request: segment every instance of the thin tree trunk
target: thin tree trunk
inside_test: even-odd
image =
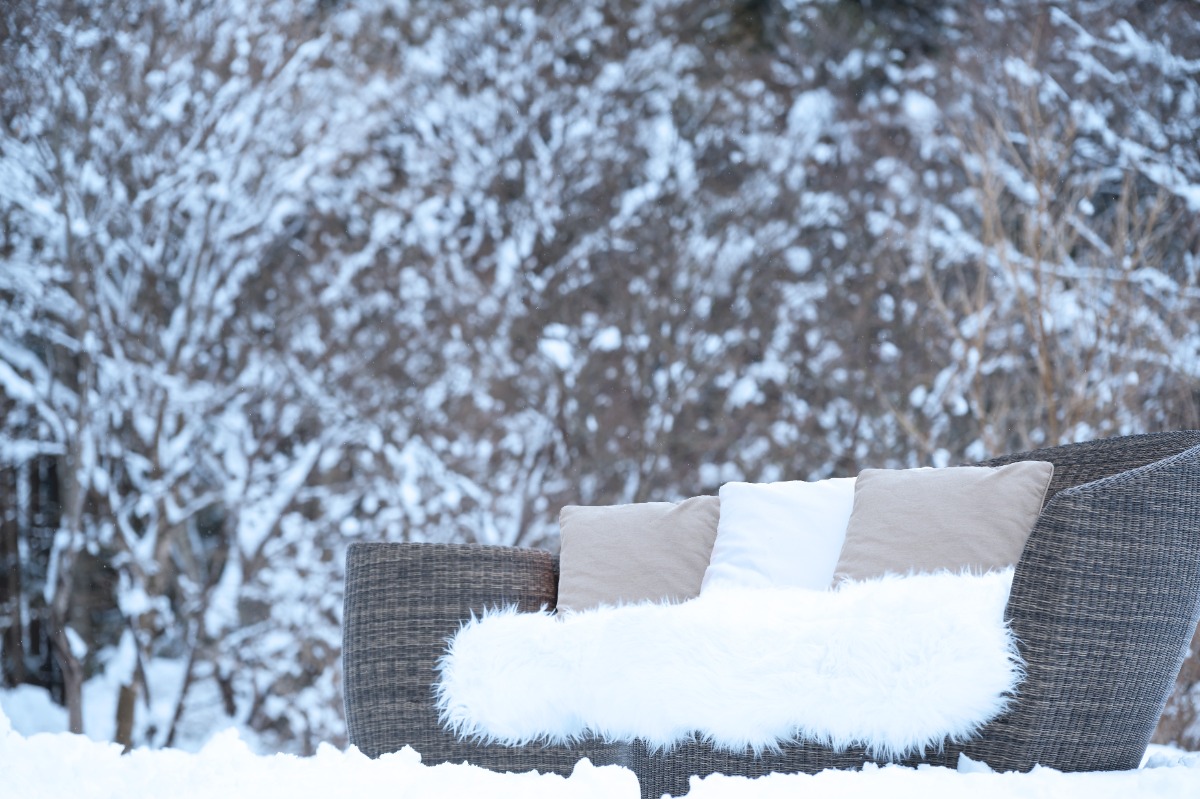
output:
[[[69,540],[54,548],[51,558],[57,558],[53,596],[49,609],[52,647],[63,674],[64,704],[68,710],[69,731],[78,734],[83,732],[82,705],[83,664],[73,651],[67,631],[75,577],[75,566],[78,554],[82,547],[82,535],[84,490],[80,483],[77,466],[80,462],[79,443],[77,438],[69,448],[67,455],[57,471],[61,496],[65,513],[60,522],[60,534],[65,531]]]
[[[18,488],[15,469],[5,469],[0,484],[0,624],[3,628],[3,639],[0,643],[0,649],[3,653],[3,661],[0,665],[0,683],[7,686],[15,686],[24,683],[26,678],[26,657],[24,647],[24,622],[21,599],[21,574],[19,552]]]
[[[65,618],[60,618],[58,613],[52,610],[51,614],[52,632],[51,641],[55,655],[63,674],[64,703],[68,712],[68,728],[71,733],[83,734],[82,703],[83,665],[72,651],[66,629]]]
[[[174,744],[179,725],[186,707],[186,699],[194,681],[196,663],[199,646],[198,641],[193,641],[189,655],[184,678],[168,732],[164,745],[171,748]]]
[[[83,665],[72,649],[67,633],[76,559],[82,548],[84,505],[87,481],[84,475],[83,442],[89,427],[92,368],[91,355],[83,348],[72,354],[68,354],[56,370],[53,358],[47,362],[57,377],[77,398],[73,428],[67,427],[66,453],[59,460],[57,474],[63,511],[60,521],[60,534],[65,532],[69,540],[54,547],[52,558],[57,558],[55,579],[49,611],[52,647],[63,674],[64,703],[68,711],[69,730],[80,735],[83,731],[82,708]],[[70,272],[70,291],[79,313],[74,332],[79,343],[87,342],[91,331],[91,309],[94,302],[90,290],[91,265],[82,260],[76,251],[71,202],[68,195],[69,184],[62,130],[56,128],[50,142],[54,159],[53,173],[58,189],[62,227],[64,264]]]
[[[136,680],[128,684],[124,684],[120,687],[117,701],[115,742],[122,745],[124,753],[130,752],[133,745],[133,727],[136,705],[137,691]]]

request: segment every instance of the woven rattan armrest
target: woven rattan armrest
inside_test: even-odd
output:
[[[348,548],[343,639],[343,679],[349,741],[371,757],[412,745],[427,764],[464,761],[503,771],[540,770],[569,774],[580,757],[588,757],[597,765],[624,761],[627,747],[583,741],[572,747],[499,747],[458,740],[441,727],[434,704],[435,665],[450,637],[464,620],[489,608],[515,604],[526,612],[554,606],[557,588],[557,558],[546,551],[505,547],[446,544],[396,543],[357,543]]]
[[[1065,770],[1114,770],[1136,768],[1150,740],[1200,618],[1200,446],[1172,457],[1058,493],[1044,508],[1016,570],[1007,613],[1028,669],[1013,710],[984,728],[979,740],[966,747],[967,754],[1000,769],[1027,770],[1037,764]]]

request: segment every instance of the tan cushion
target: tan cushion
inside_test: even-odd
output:
[[[604,604],[611,605],[651,601],[681,601],[696,597],[711,555],[719,518],[719,499],[714,496],[700,496],[677,503],[659,502],[606,506],[565,506],[559,516],[561,539],[558,609],[580,611]]]
[[[931,572],[941,570],[981,572],[1015,565],[1038,516],[1053,472],[1052,463],[1027,460],[999,467],[956,467],[937,469],[886,470],[866,469],[859,474],[845,542],[835,572],[835,580],[871,578],[891,573]]]

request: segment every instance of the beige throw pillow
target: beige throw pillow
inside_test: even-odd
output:
[[[1015,565],[1041,510],[1054,467],[1050,462],[1024,461],[997,467],[957,467],[934,469],[887,470],[865,469],[859,474],[845,542],[835,572],[835,581],[876,577],[888,573],[932,572],[940,570],[981,572]]]
[[[720,506],[718,496],[700,496],[677,503],[658,502],[608,506],[565,506],[559,516],[561,538],[559,587],[557,606],[559,610],[579,611],[603,605],[629,604],[644,601],[681,601],[697,597],[716,537]]]

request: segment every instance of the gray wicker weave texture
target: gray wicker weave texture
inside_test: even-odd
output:
[[[1017,568],[1007,613],[1028,665],[1015,709],[983,730],[980,740],[967,747],[968,754],[997,768],[1027,770],[1037,763],[1064,770],[1114,770],[1136,768],[1154,731],[1200,618],[1200,445],[1181,454],[1101,480],[1061,491],[1044,509]]]
[[[373,758],[409,744],[426,764],[467,761],[488,768],[513,771],[540,770],[568,774],[582,756],[597,764],[625,762],[628,746],[586,740],[575,746],[491,746],[457,739],[441,727],[433,701],[434,668],[447,640],[472,613],[516,603],[524,612],[553,606],[558,584],[557,561],[550,553],[529,549],[451,545],[409,545],[405,543],[355,543],[347,552],[346,613],[343,634],[343,685],[350,742]]]
[[[1107,638],[1096,639],[1085,609],[1087,600],[1071,594],[1092,586],[1089,545],[1096,535],[1090,529],[1103,518],[1084,513],[1065,524],[1040,521],[1021,560],[1043,564],[1042,570],[1063,571],[1064,589],[1058,591],[1028,568],[1019,566],[1009,610],[1032,606],[1058,608],[1057,627],[1074,644],[1070,652],[1049,645],[1046,627],[1035,643],[1021,647],[1030,664],[1031,679],[1040,680],[1046,701],[1035,710],[1026,708],[1025,689],[1013,712],[987,725],[978,742],[966,753],[1001,770],[1027,770],[1038,762],[1064,770],[1098,769],[1093,751],[1105,743],[1087,730],[1092,722],[1076,718],[1085,728],[1072,730],[1047,719],[1047,707],[1056,707],[1056,693],[1074,680],[1078,666],[1066,657],[1095,657],[1095,650],[1105,651]],[[756,759],[752,754],[730,755],[699,741],[656,754],[635,746],[634,761],[644,798],[687,793],[687,776],[717,773],[757,776],[775,771],[815,773],[826,768],[855,768],[872,759],[861,748],[839,752],[814,744],[788,746],[780,753]],[[1057,493],[1158,462],[1200,444],[1200,431],[1124,437],[1062,446],[996,458],[983,465],[994,465],[1023,460],[1048,460],[1056,465],[1044,514],[1058,518]],[[1107,679],[1143,684],[1166,680],[1172,684],[1179,669],[1177,638],[1195,631],[1196,621],[1188,615],[1177,615],[1169,629],[1143,629],[1139,642],[1152,649],[1165,646],[1170,664],[1159,663],[1153,673],[1127,667],[1118,657],[1106,662],[1111,671]],[[1155,711],[1143,706],[1140,716],[1128,717],[1119,701],[1108,706],[1110,726],[1102,732],[1123,755],[1107,768],[1135,768],[1150,738],[1167,695],[1163,695]],[[1133,601],[1137,594],[1109,597],[1109,621],[1135,624],[1148,610]],[[942,750],[906,760],[953,766],[963,745],[948,741]],[[1200,583],[1185,571],[1170,590],[1182,606],[1200,590]],[[1189,536],[1185,510],[1182,516],[1156,526],[1161,535]],[[1151,471],[1142,480],[1171,482],[1178,476],[1174,471]],[[1055,752],[1047,751],[1039,735],[1060,736]],[[1121,495],[1123,481],[1116,477],[1106,488]],[[1197,476],[1197,466],[1183,466],[1182,473]],[[1192,511],[1191,538],[1195,539],[1196,512]],[[1127,539],[1127,547],[1139,547],[1137,536]],[[1022,625],[1014,620],[1018,636],[1023,636]],[[1193,488],[1193,501],[1200,496]]]
[[[1171,431],[1118,437],[1051,447],[997,457],[978,464],[985,466],[997,466],[1024,460],[1042,460],[1054,463],[1055,469],[1046,497],[1047,501],[1061,490],[1088,483],[1164,459],[1200,445],[1200,431]]]
[[[1200,443],[1200,430],[1109,439],[1004,456],[984,465],[1031,459],[1050,460],[1056,467],[1047,505],[1018,567],[1009,612],[1031,672],[1013,711],[988,725],[980,739],[966,747],[968,754],[1003,769],[1027,769],[1038,762],[1066,770],[1133,767],[1145,747],[1179,666],[1187,637],[1195,627],[1200,585],[1196,504],[1200,449],[1172,458]],[[433,666],[447,638],[472,611],[515,601],[528,610],[553,602],[557,577],[554,557],[529,550],[456,545],[358,544],[348,554],[344,651],[346,708],[351,741],[372,756],[411,744],[431,763],[463,759],[495,769],[568,772],[578,758],[631,765],[641,781],[643,798],[687,792],[688,776],[720,773],[756,776],[768,773],[859,767],[870,759],[862,749],[837,752],[812,744],[796,744],[764,757],[718,752],[700,741],[653,754],[640,745],[618,746],[585,741],[577,747],[484,747],[454,740],[438,724],[432,701]],[[948,742],[942,750],[909,760],[952,765],[963,745]],[[1067,489],[1118,475],[1074,492]],[[1153,503],[1135,497],[1157,496]]]
[[[652,752],[640,744],[634,745],[632,767],[640,782],[642,799],[659,799],[665,795],[680,796],[688,793],[690,775],[704,776],[718,774],[758,777],[773,773],[815,773],[828,769],[859,769],[866,763],[874,761],[864,748],[856,747],[840,751],[811,743],[789,745],[774,753],[768,752],[756,757],[752,752],[736,753],[715,750],[707,743],[699,741],[679,745],[668,751]],[[954,766],[957,762],[958,747],[948,747],[942,751],[912,757],[899,762],[903,765],[914,766],[924,764]]]
[[[552,771],[568,775],[582,756],[597,764],[626,762],[628,746],[585,741],[573,747],[499,747],[458,740],[441,727],[434,704],[435,663],[444,651],[446,641],[470,615],[488,608],[515,604],[526,612],[554,606],[557,587],[557,559],[549,553],[535,550],[461,545],[353,544],[348,549],[343,639],[343,682],[349,740],[371,758],[410,745],[420,753],[425,764],[464,761],[502,771]]]

